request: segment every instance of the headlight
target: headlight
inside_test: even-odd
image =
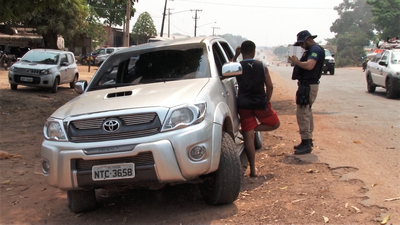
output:
[[[66,136],[63,128],[61,125],[61,120],[60,122],[55,120],[48,120],[45,125],[43,130],[45,138],[49,140],[60,141],[66,141]]]
[[[52,72],[48,69],[43,69],[45,70],[40,70],[39,74],[42,75],[46,75],[51,73]]]
[[[199,104],[195,104],[182,107],[178,108],[171,109],[171,113],[169,113],[165,122],[162,129],[162,132],[171,130],[183,128],[191,125],[199,123],[204,120],[206,109],[206,103],[197,103]]]
[[[329,63],[335,63],[335,59],[329,59]]]
[[[11,71],[13,71],[15,73],[19,70],[15,67],[11,67],[10,70]]]

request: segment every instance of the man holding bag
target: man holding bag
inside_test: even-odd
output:
[[[298,80],[298,89],[296,93],[296,101],[297,107],[296,116],[300,134],[302,140],[299,145],[294,146],[295,151],[294,154],[298,155],[311,153],[313,145],[313,137],[314,123],[313,119],[312,106],[317,96],[320,79],[325,58],[325,53],[323,48],[317,44],[314,40],[318,35],[313,35],[307,30],[303,30],[297,34],[297,40],[294,45],[299,46],[306,50],[300,60],[294,55],[288,57],[291,62],[295,64],[293,71],[292,78],[294,80]]]

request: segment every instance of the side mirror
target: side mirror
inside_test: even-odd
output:
[[[235,76],[241,75],[242,73],[242,67],[240,63],[238,62],[230,62],[225,64],[224,64],[222,68],[222,73],[224,77]]]
[[[335,54],[331,54],[333,58],[335,55]]]
[[[74,89],[76,93],[81,94],[83,93],[87,86],[87,81],[85,80],[80,80],[82,81],[77,81],[75,84],[75,85]]]
[[[387,66],[387,63],[384,61],[379,61],[378,64],[383,66]]]
[[[68,66],[70,64],[67,62],[63,62],[62,61],[61,66]]]

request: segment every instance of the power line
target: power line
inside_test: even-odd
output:
[[[302,10],[306,9],[317,10],[333,10],[333,8],[331,7],[301,7],[281,6],[272,6],[252,5],[234,4],[228,3],[224,3],[208,2],[192,0],[175,0],[177,1],[190,2],[202,4],[216,5],[227,6],[240,7],[257,8],[276,9],[289,9]],[[359,8],[371,8],[372,10],[372,7],[356,7]]]

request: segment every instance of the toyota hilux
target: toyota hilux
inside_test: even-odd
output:
[[[233,203],[238,196],[244,171],[247,165],[236,106],[237,85],[235,76],[242,74],[240,63],[230,62],[235,53],[226,40],[216,37],[199,37],[145,44],[115,52],[108,57],[90,81],[78,81],[74,89],[81,94],[57,110],[49,117],[44,127],[44,138],[41,151],[42,170],[48,184],[66,191],[70,210],[76,213],[94,209],[96,205],[95,190],[111,187],[139,187],[153,189],[161,188],[166,185],[185,183],[197,183],[204,199],[208,204],[216,205]],[[261,143],[261,136],[257,135],[256,145]]]

